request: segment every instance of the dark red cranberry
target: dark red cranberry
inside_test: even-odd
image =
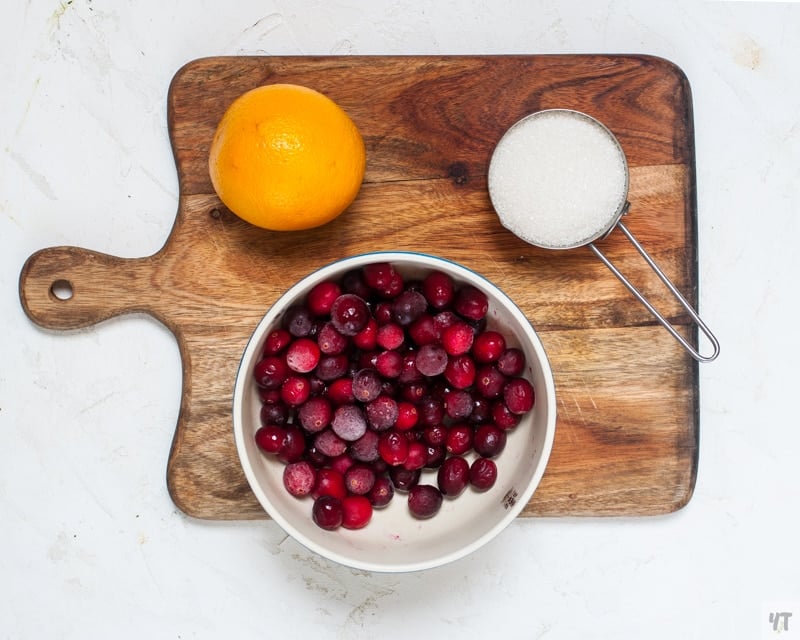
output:
[[[429,394],[421,399],[418,405],[419,423],[424,426],[440,424],[444,418],[445,414],[445,408],[443,399]]]
[[[351,443],[348,450],[350,457],[357,461],[364,462],[373,462],[379,458],[378,444],[379,440],[379,436],[375,431],[368,429],[361,438]]]
[[[448,429],[442,424],[428,425],[423,431],[423,439],[428,443],[432,445],[443,445],[446,441]]]
[[[427,446],[421,442],[415,441],[408,444],[408,454],[405,461],[403,463],[404,468],[411,470],[420,469],[426,465],[428,459],[427,452]]]
[[[314,446],[325,455],[334,458],[344,454],[347,449],[347,443],[328,427],[314,436]]]
[[[494,461],[486,458],[476,458],[473,462],[470,468],[470,484],[478,491],[485,491],[491,488],[495,484],[497,477],[497,468]]]
[[[281,397],[284,402],[291,406],[298,406],[304,403],[310,397],[311,391],[311,385],[310,381],[306,376],[299,375],[291,375],[287,377],[281,386]]]
[[[357,295],[363,299],[367,299],[370,295],[371,291],[369,287],[364,280],[362,269],[354,269],[345,273],[341,280],[341,287],[343,292]]]
[[[369,351],[375,349],[377,345],[377,335],[378,325],[374,318],[370,317],[364,328],[354,335],[352,339],[355,346],[360,349]]]
[[[297,414],[301,425],[308,433],[315,433],[320,431],[329,425],[332,419],[333,411],[330,401],[323,396],[315,396],[308,399],[304,404],[299,407]]]
[[[488,364],[479,367],[476,373],[475,383],[477,392],[485,398],[490,399],[496,398],[500,396],[507,381],[507,379],[494,365]]]
[[[299,427],[289,426],[284,430],[284,437],[277,455],[280,460],[286,463],[296,462],[302,459],[306,446],[305,436]]]
[[[255,436],[255,440],[258,447],[267,454],[278,454],[282,446],[285,435],[285,429],[279,425],[271,424],[266,424],[257,430]]]
[[[283,328],[287,330],[293,337],[302,337],[311,335],[314,322],[310,313],[304,305],[293,305],[288,308],[284,314],[282,321]]]
[[[288,346],[292,339],[292,335],[285,329],[279,328],[270,332],[266,337],[263,349],[263,355],[266,356],[279,354]]]
[[[349,369],[349,361],[346,354],[338,354],[321,356],[315,372],[316,376],[321,380],[325,382],[331,382],[346,375]]]
[[[484,318],[488,310],[488,299],[485,293],[471,285],[465,285],[457,292],[454,304],[454,310],[461,316],[466,319],[476,321]]]
[[[424,313],[408,326],[407,330],[410,337],[414,344],[421,346],[439,341],[441,332],[437,328],[433,317],[430,314]]]
[[[491,411],[491,418],[495,425],[502,429],[507,430],[512,429],[520,423],[521,416],[513,413],[509,410],[504,401],[501,399],[496,401],[492,404]]]
[[[443,501],[442,493],[435,486],[424,484],[418,484],[410,489],[408,499],[408,506],[410,511],[413,516],[419,519],[426,519],[436,515],[440,509]]]
[[[312,509],[312,517],[314,522],[321,528],[327,530],[333,530],[337,529],[342,525],[343,515],[342,501],[339,499],[330,495],[322,495],[314,501]]]
[[[273,424],[276,425],[282,425],[286,424],[290,413],[286,405],[280,402],[279,402],[262,405],[260,412],[260,420],[263,425]]]
[[[418,483],[421,476],[421,469],[409,470],[402,466],[394,466],[389,469],[389,475],[394,487],[396,491],[407,492]]]
[[[376,336],[376,344],[385,350],[397,350],[402,346],[405,340],[405,336],[403,328],[398,324],[390,322],[378,326]]]
[[[364,299],[354,294],[343,294],[334,301],[331,311],[331,320],[338,331],[344,335],[349,336],[354,336],[366,326],[369,320],[370,316],[368,307]]]
[[[440,271],[431,271],[424,279],[422,285],[422,290],[428,303],[433,307],[437,309],[441,309],[448,306],[453,300],[455,288],[452,278],[447,274]]]
[[[439,468],[437,475],[437,483],[440,490],[443,495],[453,498],[461,494],[469,483],[469,472],[470,466],[466,459],[460,456],[455,455],[447,458]]]
[[[444,408],[448,417],[454,420],[465,420],[471,416],[473,409],[473,401],[471,393],[462,389],[447,390],[444,395]]]
[[[328,387],[328,398],[336,405],[341,405],[351,403],[355,401],[352,389],[352,378],[347,377],[344,377],[333,380]]]
[[[331,355],[341,354],[346,350],[349,344],[349,338],[340,333],[335,327],[332,322],[325,322],[317,333],[316,338],[321,353]]]
[[[382,508],[389,504],[394,494],[394,488],[389,478],[385,476],[381,476],[376,478],[374,485],[367,496],[372,504],[374,508]]]
[[[499,371],[508,377],[513,377],[522,375],[526,362],[524,354],[519,348],[510,348],[503,352],[497,361],[497,366]]]
[[[398,378],[402,371],[403,361],[403,357],[399,351],[395,350],[384,350],[377,355],[375,361],[375,368],[382,377],[392,379]]]
[[[354,464],[344,474],[345,485],[348,492],[355,495],[365,495],[370,491],[375,481],[375,473],[370,467],[362,464]]]
[[[506,344],[504,336],[500,333],[496,331],[488,330],[477,335],[472,346],[472,351],[475,361],[481,363],[487,363],[497,361],[506,349]]]
[[[257,384],[261,387],[267,389],[275,389],[280,387],[286,379],[289,373],[289,369],[283,357],[279,356],[268,356],[258,361],[254,368],[254,377]]]
[[[375,369],[369,368],[365,368],[358,371],[353,377],[353,394],[357,401],[364,403],[368,403],[375,399],[380,395],[382,388],[382,384],[378,373]]]
[[[394,399],[387,395],[380,395],[365,406],[365,412],[369,424],[375,431],[384,431],[396,424],[399,414],[398,404]]]
[[[434,445],[428,444],[426,447],[426,459],[425,468],[438,469],[446,458],[447,454],[446,448],[442,445]]]
[[[392,312],[394,320],[402,326],[408,326],[423,314],[427,308],[427,302],[425,298],[421,293],[407,289],[394,299],[392,307]]]
[[[507,383],[503,390],[503,397],[506,405],[511,412],[518,415],[524,414],[532,408],[534,404],[535,396],[534,389],[530,382],[524,378],[514,378]]]
[[[475,430],[473,441],[473,448],[480,456],[488,458],[496,457],[504,448],[507,440],[506,431],[497,427],[496,425],[490,423],[481,425]]]

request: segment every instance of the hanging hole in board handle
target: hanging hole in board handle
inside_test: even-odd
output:
[[[611,131],[589,115],[569,109],[550,109],[530,114],[511,126],[497,144],[489,164],[488,183],[490,199],[502,224],[521,239],[539,248],[561,250],[588,246],[693,358],[699,362],[710,362],[718,356],[720,348],[717,340],[696,312],[623,224],[620,218],[628,213],[629,168],[623,149]],[[606,237],[618,226],[711,343],[713,350],[710,355],[701,355],[608,259],[595,245],[595,241]]]
[[[50,290],[50,294],[56,299],[60,301],[67,301],[71,299],[75,293],[71,283],[67,280],[63,279],[58,279],[52,283]]]

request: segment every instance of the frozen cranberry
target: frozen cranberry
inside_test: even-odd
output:
[[[424,313],[419,317],[407,328],[408,334],[415,345],[421,346],[439,341],[441,332],[437,328],[433,317],[430,314]]]
[[[535,396],[533,386],[524,378],[514,378],[507,383],[503,390],[503,397],[506,405],[511,412],[518,415],[524,414],[533,407]]]
[[[449,456],[442,464],[439,468],[437,475],[437,484],[442,494],[449,497],[455,497],[462,493],[469,482],[469,472],[470,466],[466,459],[460,456]]]
[[[266,337],[263,349],[263,355],[266,356],[279,354],[287,347],[292,340],[292,335],[285,329],[279,328],[270,332]]]
[[[303,337],[311,334],[314,322],[310,313],[306,307],[302,305],[293,305],[288,308],[284,314],[282,321],[284,327],[293,337]]]
[[[473,448],[480,456],[488,458],[496,457],[504,448],[507,440],[506,431],[499,428],[493,424],[482,424],[475,431],[473,439]]]
[[[368,306],[362,298],[354,294],[341,294],[334,302],[331,311],[331,320],[338,331],[344,335],[349,336],[354,336],[366,326],[370,317]]]
[[[392,466],[402,465],[408,456],[408,439],[400,432],[394,429],[383,432],[380,436],[378,447],[381,458],[388,464]]]
[[[367,420],[361,408],[352,404],[339,406],[335,410],[331,425],[334,433],[344,440],[350,442],[357,440],[364,435],[367,429]]]
[[[489,489],[495,484],[497,477],[497,468],[494,461],[486,458],[476,458],[473,462],[470,468],[470,472],[469,476],[471,485],[478,491],[485,491]]]
[[[291,406],[298,406],[304,403],[310,397],[311,391],[311,385],[310,381],[307,377],[300,375],[290,375],[285,380],[281,386],[281,397],[284,402]]]
[[[292,495],[296,497],[302,497],[311,494],[316,482],[317,476],[316,471],[309,462],[303,460],[287,464],[284,468],[283,475],[283,483],[287,491]]]
[[[377,431],[383,431],[395,425],[399,416],[399,410],[397,402],[391,397],[387,395],[380,395],[365,406],[365,412],[370,426]]]
[[[381,326],[392,322],[392,303],[385,300],[374,305],[373,310],[373,315],[379,326]]]
[[[448,452],[455,455],[463,455],[472,449],[473,435],[473,430],[468,424],[459,423],[449,427],[445,444]]]
[[[365,368],[358,371],[353,377],[353,394],[357,401],[364,403],[368,403],[375,399],[380,395],[382,388],[382,384],[378,373],[375,369]]]
[[[452,302],[455,289],[454,282],[450,276],[440,271],[431,271],[424,279],[422,285],[422,290],[426,299],[431,306],[437,309],[441,309],[448,306]]]
[[[488,310],[488,298],[482,291],[471,285],[466,285],[457,292],[454,304],[454,310],[461,316],[469,320],[477,321],[485,317]]]
[[[381,476],[376,478],[372,488],[367,495],[374,508],[382,508],[389,504],[394,494],[394,488],[389,478],[385,476]]]
[[[403,354],[403,359],[401,372],[397,379],[398,383],[405,384],[421,381],[424,378],[416,366],[417,351],[408,351]]]
[[[421,347],[417,353],[415,361],[415,365],[417,369],[423,376],[432,377],[440,375],[445,372],[448,362],[448,356],[446,351],[441,345],[435,344],[426,344]]]
[[[525,357],[523,352],[517,348],[510,348],[503,352],[497,361],[498,370],[506,376],[511,377],[519,376],[523,373],[525,366]]]
[[[277,454],[278,458],[285,463],[297,462],[302,458],[306,448],[305,436],[299,428],[294,426],[290,426],[285,429],[283,439],[279,450]]]
[[[345,452],[335,456],[330,459],[329,464],[330,467],[343,475],[355,462],[351,456],[347,454],[346,449],[344,449]]]
[[[278,356],[268,356],[258,361],[254,368],[254,378],[259,386],[266,389],[273,389],[278,388],[282,385],[289,373],[289,369],[283,357]]]
[[[282,446],[285,435],[285,429],[279,425],[267,424],[256,430],[255,439],[256,443],[259,448],[266,453],[271,454],[278,454]]]
[[[343,514],[342,500],[330,495],[322,495],[314,501],[312,509],[312,517],[314,522],[321,528],[327,530],[334,530],[342,526]]]
[[[378,372],[383,378],[394,379],[399,377],[402,371],[403,361],[403,357],[399,351],[395,350],[384,350],[377,355],[375,361],[375,367]]]
[[[296,339],[287,349],[286,354],[286,363],[291,370],[300,373],[310,373],[317,365],[320,358],[320,349],[316,342],[310,338],[305,337]]]
[[[472,347],[473,358],[480,363],[487,363],[497,361],[506,349],[506,344],[504,336],[497,331],[487,330],[476,336]]]
[[[355,460],[363,462],[372,462],[380,458],[378,448],[379,437],[376,431],[368,429],[361,438],[351,443],[349,447],[349,454]]]
[[[473,409],[473,401],[471,393],[462,389],[447,390],[444,395],[444,408],[448,417],[454,420],[464,420],[471,416]]]
[[[403,328],[400,325],[390,322],[377,327],[376,342],[378,346],[385,350],[397,350],[402,346],[405,340],[405,336]]]
[[[436,515],[440,509],[443,501],[442,493],[435,486],[424,484],[418,484],[410,489],[408,499],[408,506],[410,511],[413,516],[419,519],[426,519]]]
[[[396,322],[402,326],[408,326],[423,314],[427,308],[427,302],[424,296],[420,292],[407,289],[396,297],[393,303],[392,310],[393,317]]]
[[[343,292],[357,295],[363,299],[367,299],[371,292],[369,287],[364,280],[362,269],[354,269],[345,273],[341,279],[341,287]]]
[[[328,427],[314,436],[314,446],[324,454],[330,457],[336,457],[344,454],[347,448],[347,443],[337,435]]]
[[[368,498],[362,495],[350,495],[341,500],[342,508],[342,521],[341,526],[348,529],[360,529],[367,525],[371,519],[373,511],[372,505]]]
[[[304,404],[300,406],[297,413],[300,423],[305,430],[310,433],[315,433],[320,431],[330,424],[333,412],[331,404],[329,400],[323,396],[315,396],[308,399]]]
[[[311,314],[315,316],[324,316],[330,313],[334,301],[341,293],[341,289],[337,283],[332,281],[324,281],[314,285],[307,295],[306,303]]]
[[[322,325],[316,336],[318,346],[321,353],[331,355],[341,354],[346,350],[349,344],[349,338],[340,333],[335,327],[332,322],[327,322]]]
[[[449,355],[459,355],[467,353],[472,348],[475,337],[472,327],[464,322],[456,322],[442,331],[441,338],[442,345]]]
[[[355,464],[348,469],[344,475],[345,485],[348,492],[357,495],[365,495],[370,491],[375,481],[375,473],[370,467],[360,464]]]
[[[345,354],[336,354],[334,355],[325,355],[321,357],[315,371],[316,377],[325,382],[335,381],[348,373],[349,367],[349,360]]]
[[[344,479],[344,475],[339,471],[331,467],[327,467],[318,470],[316,476],[316,483],[311,495],[316,498],[325,495],[329,495],[339,499],[343,498],[347,495],[347,491]]]

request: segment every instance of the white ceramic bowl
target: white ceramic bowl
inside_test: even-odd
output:
[[[236,379],[233,403],[234,434],[239,457],[250,486],[264,509],[284,530],[309,549],[338,563],[365,570],[385,572],[415,571],[445,564],[473,552],[493,538],[518,516],[533,494],[544,473],[553,442],[556,419],[555,389],[551,369],[541,342],[524,314],[500,289],[473,271],[447,260],[424,254],[397,252],[379,252],[346,258],[315,271],[289,289],[270,309],[256,328],[245,350]],[[446,498],[440,512],[431,519],[419,520],[410,515],[405,494],[397,492],[388,507],[376,509],[370,523],[364,529],[327,531],[318,527],[311,519],[312,498],[298,499],[287,493],[282,482],[283,463],[262,453],[255,444],[254,435],[260,424],[260,400],[252,375],[253,367],[260,358],[265,337],[279,323],[286,308],[302,300],[314,285],[326,279],[339,279],[346,271],[374,262],[391,262],[406,279],[421,277],[436,268],[451,275],[457,283],[470,283],[485,292],[489,298],[488,326],[502,332],[510,344],[522,348],[527,360],[526,376],[533,384],[536,396],[534,407],[508,435],[506,447],[496,459],[498,478],[494,487],[483,494],[468,488],[454,500]],[[426,470],[421,481],[436,485],[435,472]]]

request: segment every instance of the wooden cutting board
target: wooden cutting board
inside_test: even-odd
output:
[[[264,518],[239,465],[232,434],[231,399],[238,362],[251,332],[274,300],[291,284],[315,268],[342,257],[373,250],[412,250],[444,256],[478,271],[502,287],[520,305],[541,336],[554,370],[559,412],[555,442],[545,477],[522,515],[651,515],[675,511],[690,500],[696,478],[698,443],[698,366],[587,248],[552,253],[526,245],[500,226],[487,196],[486,171],[494,145],[509,126],[524,115],[545,108],[572,108],[597,117],[617,135],[627,155],[631,174],[629,228],[695,306],[697,291],[694,143],[690,86],[682,72],[666,60],[645,56],[565,55],[561,56],[379,57],[229,57],[202,59],[187,64],[174,77],[168,96],[169,127],[181,193],[174,227],[163,248],[151,257],[123,259],[75,247],[47,248],[29,257],[20,276],[21,304],[32,321],[46,328],[68,330],[92,325],[121,313],[148,312],[172,329],[184,364],[179,418],[166,471],[172,500],[188,515],[211,519]],[[350,114],[365,138],[368,159],[364,186],[351,208],[333,223],[309,232],[274,233],[246,225],[226,210],[213,192],[207,169],[207,155],[216,124],[232,99],[255,86],[278,82],[305,84],[330,96]],[[597,244],[696,345],[697,335],[691,323],[619,231]],[[53,292],[66,282],[73,296],[63,301]]]

